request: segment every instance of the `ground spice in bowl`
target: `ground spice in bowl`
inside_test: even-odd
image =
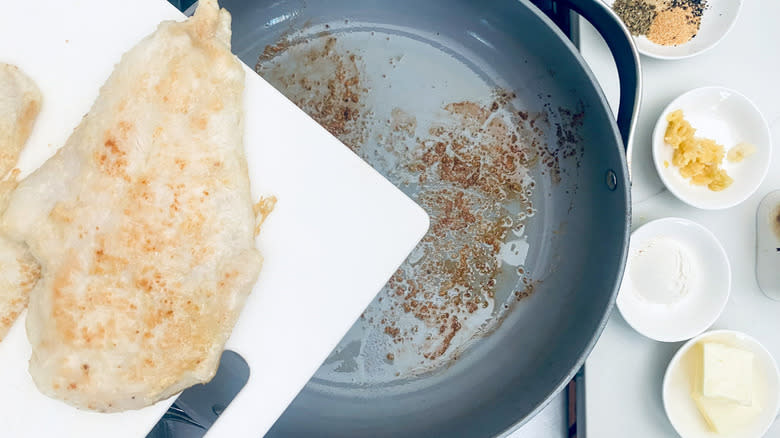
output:
[[[700,17],[690,17],[686,9],[680,8],[673,8],[660,11],[652,22],[646,35],[649,40],[657,44],[675,46],[686,43],[694,37],[698,31],[700,26]]]
[[[699,30],[703,13],[708,7],[707,0],[616,0],[612,7],[633,35],[639,36],[644,35],[651,41],[657,44],[669,46],[675,46],[683,44],[695,37]]]
[[[651,2],[650,3],[643,0],[616,0],[613,5],[613,9],[627,26],[632,35],[646,35],[649,31],[652,24],[657,14],[656,9],[656,5]]]
[[[656,2],[641,0],[616,0],[612,7],[615,12],[626,25],[631,35],[646,35],[650,30],[650,26],[655,19],[656,13]]]

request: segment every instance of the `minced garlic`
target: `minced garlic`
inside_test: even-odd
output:
[[[729,150],[727,154],[727,160],[732,163],[738,163],[742,161],[752,155],[756,152],[756,147],[752,144],[743,142],[738,144],[734,147]]]
[[[676,110],[667,116],[668,125],[664,139],[674,150],[672,164],[678,167],[681,175],[695,185],[707,186],[711,191],[720,191],[725,189],[733,183],[733,179],[720,166],[726,153],[723,146],[710,139],[694,137],[696,131],[684,117],[682,110]]]

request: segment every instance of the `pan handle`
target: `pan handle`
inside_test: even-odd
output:
[[[563,6],[567,6],[590,22],[606,41],[616,64],[620,83],[620,97],[617,118],[617,125],[627,150],[626,154],[630,161],[634,133],[640,106],[642,91],[642,80],[639,55],[631,35],[622,21],[612,9],[601,0],[557,0]]]

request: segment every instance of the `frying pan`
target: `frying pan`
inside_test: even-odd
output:
[[[553,181],[550,173],[537,173],[534,203],[537,213],[527,224],[528,250],[525,267],[536,282],[535,292],[516,306],[490,334],[473,343],[448,366],[425,375],[378,385],[347,385],[330,382],[325,371],[317,373],[267,435],[274,437],[322,436],[354,437],[499,436],[517,428],[542,408],[573,378],[597,339],[612,308],[624,268],[630,225],[630,185],[625,146],[630,144],[640,93],[639,59],[629,34],[611,10],[598,0],[558,0],[559,7],[569,7],[592,22],[608,42],[620,74],[621,97],[617,120],[613,118],[602,92],[574,46],[546,16],[527,0],[327,0],[223,0],[221,4],[233,14],[233,50],[248,64],[253,66],[264,49],[292,32],[330,23],[345,23],[327,27],[331,33],[345,35],[355,30],[350,24],[379,33],[404,34],[459,59],[483,77],[514,91],[521,105],[546,111],[550,108],[582,108],[584,114],[578,136],[578,160],[562,162],[561,181]],[[562,141],[552,132],[546,133],[552,145]],[[420,72],[432,67],[421,60]],[[428,98],[420,93],[420,105]]]

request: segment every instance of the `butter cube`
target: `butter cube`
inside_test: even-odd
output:
[[[744,406],[720,400],[716,400],[707,398],[698,393],[693,392],[692,397],[704,419],[711,430],[720,434],[725,434],[734,432],[751,423],[761,412],[761,407],[757,402],[750,406]]]
[[[703,344],[703,364],[701,372],[701,395],[705,398],[713,400],[733,403],[745,406],[751,406],[753,402],[753,353],[748,351],[713,342]]]

